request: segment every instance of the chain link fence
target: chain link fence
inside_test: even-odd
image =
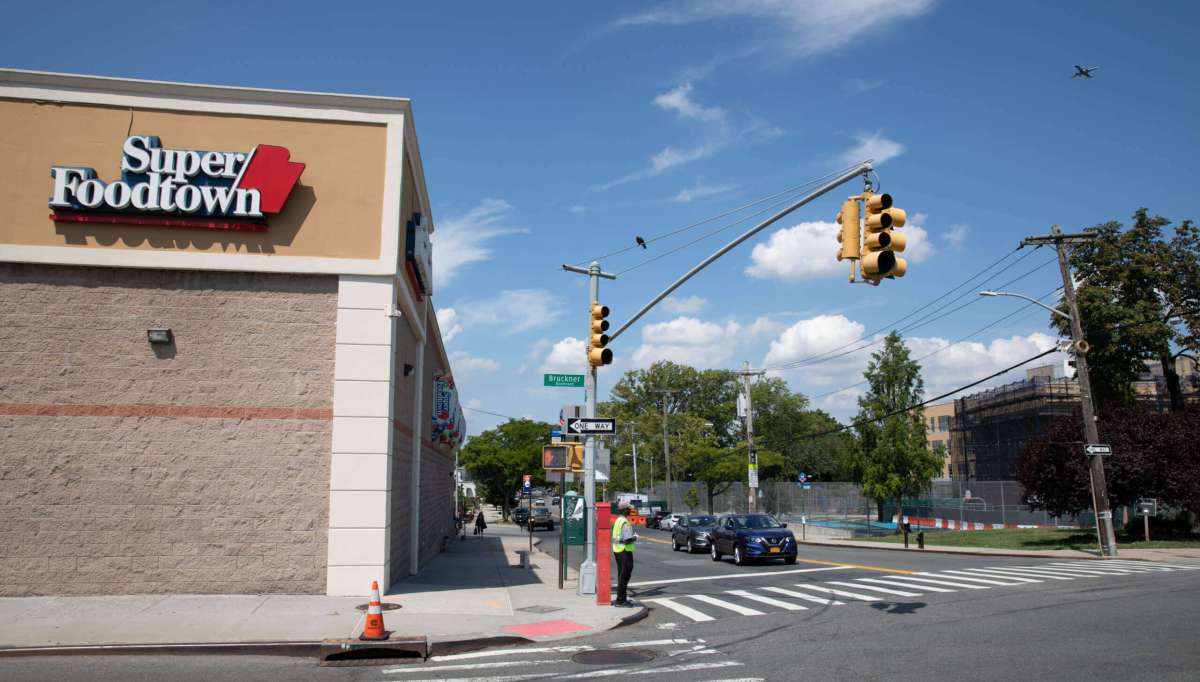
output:
[[[813,482],[804,484],[769,480],[759,489],[759,509],[775,515],[786,522],[833,530],[830,535],[871,535],[892,532],[895,527],[893,520],[896,512],[894,501],[886,501],[881,505],[864,495],[857,484],[842,482]],[[933,481],[926,493],[919,497],[902,499],[903,515],[952,522],[957,529],[966,524],[1091,527],[1095,518],[1089,511],[1077,517],[1055,517],[1047,512],[1032,510],[1021,502],[1023,490],[1017,481]],[[698,513],[745,513],[748,509],[748,486],[741,482],[722,485],[709,504],[708,489],[704,483],[673,482],[669,498],[665,482],[659,482],[646,491],[654,499],[672,502],[673,512]]]

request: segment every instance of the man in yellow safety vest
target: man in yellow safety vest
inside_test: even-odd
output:
[[[627,599],[627,588],[633,569],[633,554],[638,536],[633,530],[632,524],[627,517],[634,511],[628,502],[621,502],[618,506],[618,515],[613,522],[611,535],[612,551],[616,562],[618,583],[617,598],[613,606],[630,607],[635,605]]]

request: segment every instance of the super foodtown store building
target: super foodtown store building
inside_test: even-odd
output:
[[[388,581],[418,572],[453,531],[453,462],[463,425],[430,295],[432,224],[410,103],[403,99],[248,89],[0,70],[0,555],[0,595],[165,593],[366,593],[372,580]]]

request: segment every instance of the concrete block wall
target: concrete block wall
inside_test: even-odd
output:
[[[325,592],[336,327],[338,277],[0,264],[0,596],[63,594]],[[170,326],[176,338],[171,347],[150,346],[145,331],[152,326]]]

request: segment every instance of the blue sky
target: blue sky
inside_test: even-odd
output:
[[[1020,238],[1059,223],[1069,231],[1110,219],[1126,220],[1139,205],[1174,219],[1197,216],[1190,202],[1200,141],[1197,50],[1178,29],[1200,24],[1196,3],[954,3],[923,0],[693,1],[663,3],[159,3],[23,3],[8,9],[0,37],[0,64],[10,67],[221,84],[402,96],[413,100],[435,223],[435,297],[465,405],[507,415],[554,419],[561,404],[582,401],[582,391],[542,388],[541,372],[581,369],[585,280],[557,268],[686,225],[823,175],[854,160],[874,155],[884,188],[909,212],[910,275],[877,288],[847,284],[845,267],[835,262],[830,220],[851,186],[798,211],[700,274],[613,345],[618,363],[601,372],[601,397],[622,371],[664,358],[710,367],[778,366],[851,342],[934,298],[1015,248]],[[1023,359],[1052,343],[1045,313],[1024,310],[960,345],[949,343],[1020,308],[1016,300],[982,299],[906,334],[924,365],[931,395]],[[742,225],[603,284],[602,296],[619,324],[665,285],[747,225]],[[860,381],[865,351],[781,372],[795,389],[814,397]],[[605,270],[619,271],[700,235],[708,226],[604,261]],[[1048,264],[1008,287],[1035,296],[1057,286],[1057,268]],[[855,389],[813,399],[841,419],[854,413]],[[1002,283],[1050,261],[1045,250],[1027,256],[989,285]],[[1070,78],[1075,63],[1101,66],[1092,80]],[[468,411],[472,434],[500,418]]]

